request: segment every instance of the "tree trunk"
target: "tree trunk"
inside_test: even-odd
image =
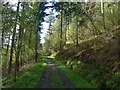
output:
[[[76,33],[76,46],[78,46],[78,23],[77,21]]]
[[[75,31],[76,35],[76,46],[78,46],[78,16],[77,17],[78,14],[77,13],[77,9],[78,10],[76,7],[76,12],[77,16],[76,14],[75,18],[76,16],[76,24],[77,28],[76,26],[76,33]]]
[[[22,41],[21,39],[22,35],[22,26],[21,25],[22,21],[22,17],[23,15],[20,17],[19,15],[20,24],[19,33],[18,37],[19,35],[18,40],[16,51],[16,55],[15,66],[15,74],[14,81],[16,81],[16,77],[17,73],[19,70],[19,58],[20,54],[19,56],[20,53]]]
[[[61,23],[60,36],[60,51],[62,47],[62,13],[63,5],[61,3]]]
[[[40,22],[38,22],[41,18],[39,11],[40,11],[41,5],[42,4],[39,4],[38,13],[37,12],[36,23],[36,27],[35,25],[36,29],[36,32],[35,30],[36,37],[35,50],[35,62],[37,62],[38,56],[38,43],[39,41],[38,36],[38,32],[40,29],[39,24],[40,26]]]
[[[65,40],[64,45],[66,45],[67,38],[66,36],[67,32],[66,34],[67,31],[67,28],[65,28]]]
[[[16,33],[16,29],[17,23],[18,15],[16,15],[16,19],[13,32],[12,39],[11,47],[10,54],[9,62],[8,69],[8,74],[11,72],[12,68],[12,63],[13,51],[15,38]],[[19,12],[19,6],[20,2],[18,2],[17,8],[17,12]]]
[[[29,45],[28,46],[30,50],[31,39],[31,36],[32,32],[30,30],[29,38],[29,42],[28,40]],[[30,53],[28,51],[28,62],[30,62]]]
[[[70,35],[69,28],[70,24],[69,26],[69,21],[70,21],[68,16],[68,31],[67,29],[68,33],[68,37]]]
[[[105,21],[105,20],[104,17],[105,19],[104,14],[104,4],[103,0],[101,0],[101,7],[102,19],[104,30],[106,30]]]
[[[63,23],[66,24],[64,35],[64,40],[65,38],[64,43],[64,45],[66,45],[67,37],[66,38],[67,34],[66,36],[67,32],[67,26],[66,22]],[[65,16],[65,11],[64,14],[64,20],[63,21],[67,21],[67,18]]]
[[[7,46],[6,53],[6,57],[8,54],[9,47],[10,41],[10,33],[9,36],[8,40],[9,39]]]
[[[38,30],[36,28],[36,38],[35,51],[35,62],[37,62],[38,54]]]
[[[21,43],[22,45],[21,40],[22,33],[21,35],[22,31],[21,33],[22,29],[20,24],[19,35],[18,42],[16,52],[16,66],[15,64],[16,68],[15,70],[19,71],[19,56],[21,48]]]
[[[4,30],[2,30],[2,47],[1,48],[3,49],[4,37]]]
[[[22,49],[20,52],[20,66],[24,65],[23,64],[23,60]]]

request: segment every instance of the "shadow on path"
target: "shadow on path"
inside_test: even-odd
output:
[[[57,62],[53,60],[50,58],[48,58],[44,55],[47,59],[47,65],[42,78],[40,82],[40,86],[39,84],[38,88],[75,88],[73,84],[72,83],[61,69],[57,63]],[[59,84],[59,82],[54,80],[54,82],[53,81],[51,77],[55,77],[56,76],[60,77],[61,81]],[[55,86],[52,86],[52,83],[55,83],[58,85],[54,87]],[[64,86],[66,87],[63,87]]]

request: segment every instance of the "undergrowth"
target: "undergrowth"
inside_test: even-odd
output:
[[[74,85],[76,88],[97,88],[97,87],[93,85],[84,79],[78,74],[74,71],[73,70],[69,70],[69,67],[64,64],[65,63],[59,60],[57,60],[57,61],[61,68],[64,72]]]
[[[17,77],[17,81],[15,83],[14,80],[14,74],[7,75],[9,76],[3,79],[3,84],[5,88],[37,88],[37,87],[39,83],[39,81],[43,74],[44,68],[45,70],[46,63],[46,59],[42,57],[42,59],[38,60],[40,61],[33,66],[28,68],[27,67],[27,71],[23,70],[22,69],[19,73],[18,71]]]
[[[101,88],[120,88],[120,63],[119,59],[120,59],[118,54],[120,50],[120,49],[118,46],[118,40],[120,40],[120,38],[115,35],[119,35],[120,31],[116,32],[112,33],[111,32],[112,36],[107,36],[107,34],[102,35],[97,37],[98,38],[92,38],[91,40],[87,40],[84,42],[80,43],[77,47],[72,45],[68,47],[66,44],[66,49],[61,49],[63,50],[59,51],[55,57],[56,59],[60,59],[60,60],[65,62],[63,62],[69,69],[73,70],[83,77],[85,79],[90,82],[94,85]]]

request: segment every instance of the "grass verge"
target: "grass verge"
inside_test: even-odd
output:
[[[79,75],[72,70],[69,70],[67,66],[65,66],[63,62],[58,60],[57,59],[57,63],[61,66],[60,67],[71,81],[75,86],[77,88],[97,88],[97,87],[92,85],[92,84],[88,82]]]
[[[47,64],[45,63],[45,59],[41,59],[41,61],[33,66],[29,68],[28,67],[26,73],[25,70],[21,70],[18,74],[17,76],[17,80],[15,83],[13,80],[14,77],[13,74],[9,75],[7,78],[3,79],[3,83],[7,83],[7,87],[6,85],[5,88],[36,88],[38,86],[40,78],[42,77],[45,67]]]

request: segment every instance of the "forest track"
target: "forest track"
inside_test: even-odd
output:
[[[42,78],[40,82],[40,86],[39,84],[38,88],[75,88],[73,84],[72,83],[61,69],[55,60],[50,59],[52,58],[47,58],[47,65]],[[54,80],[54,83],[51,78],[51,77],[55,77],[56,75],[60,77],[61,81],[59,84],[59,82]],[[58,85],[55,87],[50,84],[55,83]],[[64,86],[65,84],[65,87],[62,87],[62,85]],[[61,82],[62,84],[60,84]]]

